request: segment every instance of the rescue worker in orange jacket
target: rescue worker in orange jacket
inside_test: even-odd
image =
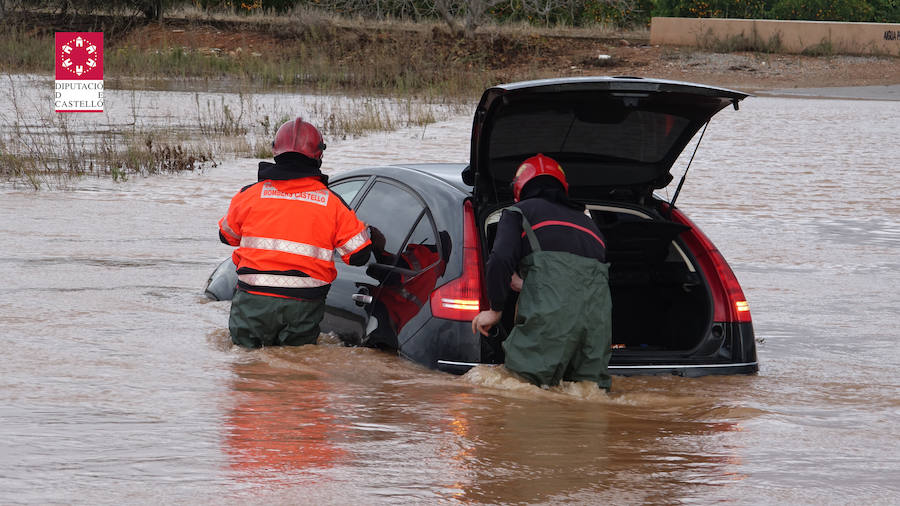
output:
[[[232,257],[237,269],[239,287],[233,298],[229,322],[233,343],[249,348],[265,346],[315,344],[324,312],[324,301],[336,273],[333,258],[335,252],[349,265],[364,265],[370,257],[371,245],[366,226],[340,198],[326,187],[327,178],[320,170],[324,144],[322,136],[314,126],[299,117],[283,124],[277,132],[273,144],[274,163],[260,162],[257,183],[246,186],[233,197],[227,213],[218,223],[221,242],[237,247]]]

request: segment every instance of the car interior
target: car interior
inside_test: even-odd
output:
[[[610,287],[613,310],[613,346],[619,353],[688,351],[697,346],[706,335],[712,320],[712,304],[709,290],[690,253],[677,237],[689,227],[650,214],[647,210],[634,208],[616,203],[608,205],[589,204],[586,211],[604,235],[607,245],[607,260],[610,264]],[[486,251],[490,251],[501,212],[499,208],[485,219]],[[516,297],[511,297],[504,309],[503,327],[508,330],[512,328],[515,311]]]

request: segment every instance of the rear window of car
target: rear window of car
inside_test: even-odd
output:
[[[527,109],[515,108],[497,119],[491,136],[490,155],[491,159],[505,159],[539,152],[548,153],[564,153],[598,161],[656,163],[664,158],[690,122],[687,118],[660,112],[631,110],[620,108],[609,111],[586,111],[549,108],[545,109]]]

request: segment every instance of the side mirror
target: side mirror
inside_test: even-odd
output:
[[[465,184],[469,186],[474,186],[475,182],[475,175],[474,171],[471,167],[471,165],[467,165],[462,172],[462,179]]]
[[[237,288],[238,279],[236,269],[231,256],[222,261],[219,265],[213,272],[209,278],[204,292],[206,296],[212,300],[222,301],[232,299]]]

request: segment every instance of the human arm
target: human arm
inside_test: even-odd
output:
[[[345,263],[349,265],[360,266],[367,263],[372,253],[372,244],[366,224],[359,220],[354,212],[348,208],[341,201],[341,205],[336,206],[337,212],[335,218],[335,232],[334,249]]]
[[[242,236],[242,225],[247,213],[248,206],[245,203],[245,196],[243,192],[246,188],[233,197],[231,201],[227,212],[225,216],[219,220],[218,224],[220,241],[231,246],[239,246]]]
[[[513,277],[522,255],[521,224],[521,214],[504,211],[498,224],[491,253],[486,266],[485,275],[487,291],[490,308],[496,311],[502,311],[510,294]]]

